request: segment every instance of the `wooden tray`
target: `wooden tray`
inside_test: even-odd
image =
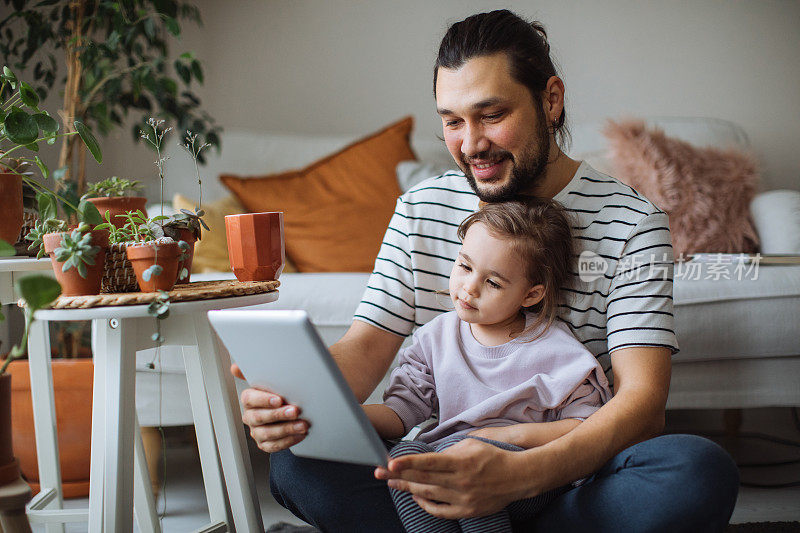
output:
[[[275,290],[281,285],[279,281],[240,282],[236,280],[223,280],[219,281],[192,282],[188,284],[176,285],[174,289],[168,292],[171,302],[202,300],[267,293]],[[148,304],[156,300],[160,293],[156,292],[145,293],[138,292],[134,293],[115,293],[81,296],[60,296],[52,305],[52,309],[79,309],[107,306],[116,306]]]

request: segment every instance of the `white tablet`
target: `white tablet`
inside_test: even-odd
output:
[[[386,466],[388,459],[386,448],[355,397],[335,362],[304,311],[254,310],[218,310],[207,312],[210,322],[251,386],[266,389],[282,396],[286,402],[301,407],[301,419],[309,420],[310,426],[306,438],[291,448],[295,455],[312,458],[370,465]]]

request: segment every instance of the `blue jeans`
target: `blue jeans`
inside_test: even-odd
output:
[[[632,446],[615,456],[583,484],[559,496],[530,521],[514,524],[514,531],[552,532],[573,531],[609,532],[723,532],[733,511],[739,486],[739,475],[735,463],[723,449],[711,441],[692,435],[664,435]],[[286,450],[270,456],[270,486],[275,499],[296,516],[324,532],[403,532],[385,481],[375,480],[372,467],[301,458]]]

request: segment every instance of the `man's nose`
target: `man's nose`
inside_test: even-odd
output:
[[[486,137],[483,128],[478,124],[474,125],[467,125],[465,128],[464,135],[462,140],[461,151],[468,158],[473,157],[481,153],[489,150],[490,144],[489,140]]]

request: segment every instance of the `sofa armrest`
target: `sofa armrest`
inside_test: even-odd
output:
[[[753,221],[761,243],[761,254],[781,254],[800,255],[800,191],[790,190],[772,190],[757,195],[752,201],[750,207]]]

